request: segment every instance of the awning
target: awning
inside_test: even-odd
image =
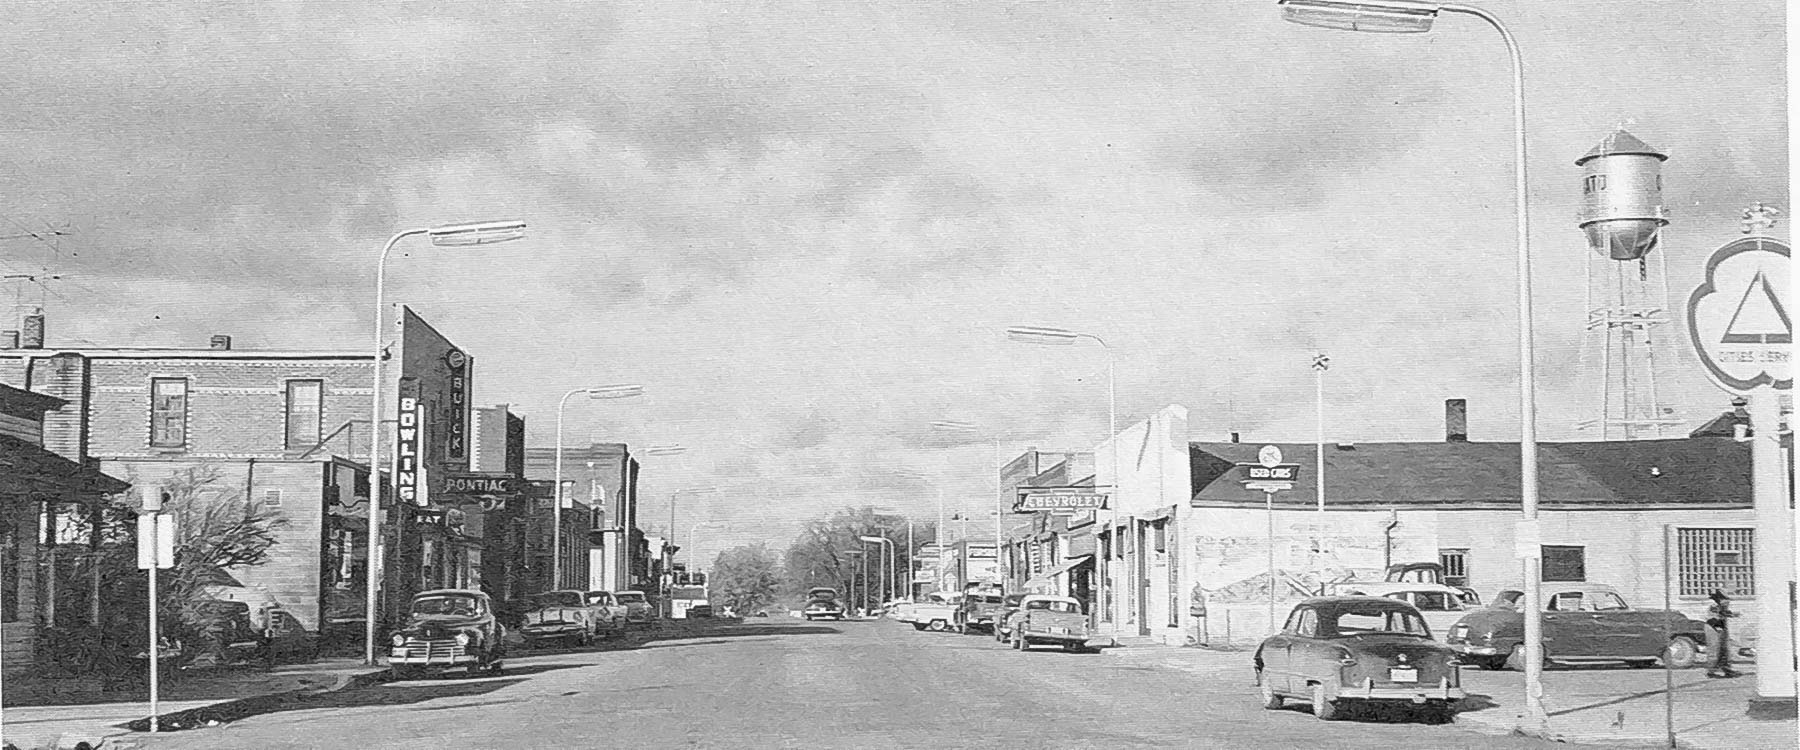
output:
[[[1057,566],[1046,570],[1033,577],[1026,582],[1028,586],[1035,583],[1049,583],[1055,576],[1062,575],[1075,568],[1092,560],[1092,556],[1081,556],[1069,559]]]
[[[130,484],[70,460],[23,439],[0,433],[0,496],[22,496],[30,500],[48,499],[74,501],[83,496],[90,497],[123,492],[130,488]]]

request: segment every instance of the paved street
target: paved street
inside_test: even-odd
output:
[[[916,632],[895,622],[804,623],[780,618],[725,626],[690,639],[653,642],[633,650],[549,655],[509,660],[507,675],[480,679],[453,678],[391,684],[324,695],[226,725],[138,739],[148,748],[399,748],[420,746],[423,737],[450,747],[898,747],[979,748],[1027,744],[1038,747],[1431,748],[1570,747],[1514,737],[1488,736],[1467,728],[1360,719],[1323,725],[1303,710],[1262,711],[1242,671],[1205,677],[1157,663],[1154,649],[1124,649],[1090,656],[1047,650],[1020,655],[984,637]]]

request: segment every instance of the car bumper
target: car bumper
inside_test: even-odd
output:
[[[1360,685],[1341,687],[1336,695],[1340,699],[1382,700],[1408,701],[1414,703],[1424,703],[1430,701],[1460,701],[1468,696],[1460,686],[1450,686],[1445,680],[1434,686],[1418,685],[1375,685],[1368,681]]]
[[[1502,654],[1500,647],[1496,646],[1485,646],[1462,643],[1453,643],[1448,645],[1451,650],[1461,655],[1493,656]]]
[[[559,637],[578,634],[585,631],[585,626],[580,624],[558,624],[556,625],[532,626],[521,627],[521,635],[526,638],[536,638]]]
[[[398,655],[390,656],[389,661],[390,665],[412,666],[451,666],[475,663],[479,661],[478,656],[471,654],[458,655],[460,656],[440,657],[436,656],[428,657],[414,657]]]

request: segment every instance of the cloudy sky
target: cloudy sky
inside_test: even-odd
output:
[[[1329,353],[1328,440],[1439,440],[1443,398],[1469,398],[1474,440],[1517,439],[1510,77],[1500,39],[1476,18],[1446,15],[1430,35],[1356,35],[1284,24],[1273,2],[906,0],[902,2],[441,2],[408,3],[11,3],[0,50],[0,236],[60,230],[63,236],[0,240],[0,273],[63,277],[0,287],[12,316],[45,307],[52,345],[203,346],[209,333],[231,333],[240,348],[365,348],[376,252],[395,229],[500,216],[529,220],[529,240],[471,251],[404,245],[389,266],[388,299],[411,305],[477,358],[477,401],[514,404],[540,445],[551,442],[556,398],[573,386],[642,382],[645,399],[570,404],[568,438],[686,445],[685,455],[646,458],[644,516],[663,520],[674,489],[716,487],[682,499],[679,536],[701,521],[704,547],[765,538],[784,547],[797,521],[853,502],[933,515],[936,486],[972,510],[990,508],[994,450],[1089,448],[1106,430],[1106,356],[1097,346],[1035,347],[1005,340],[1006,325],[1062,326],[1103,336],[1115,351],[1121,425],[1172,402],[1191,408],[1195,439],[1311,440],[1314,352]],[[1776,0],[1720,4],[1676,0],[1490,1],[1518,37],[1526,58],[1541,429],[1545,439],[1583,439],[1572,425],[1599,412],[1599,347],[1584,334],[1586,248],[1576,222],[1580,155],[1619,124],[1668,153],[1666,262],[1676,309],[1751,200],[1788,207],[1784,5]],[[1667,405],[1695,424],[1727,406],[1671,327],[1658,378]],[[980,424],[972,436],[932,432],[941,418]]]

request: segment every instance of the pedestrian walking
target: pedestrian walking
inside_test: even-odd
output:
[[[1731,667],[1731,660],[1729,638],[1729,619],[1740,616],[1730,608],[1731,599],[1721,591],[1715,590],[1709,596],[1713,603],[1709,605],[1706,619],[1708,648],[1712,658],[1707,675],[1711,678],[1729,678],[1739,676]]]

